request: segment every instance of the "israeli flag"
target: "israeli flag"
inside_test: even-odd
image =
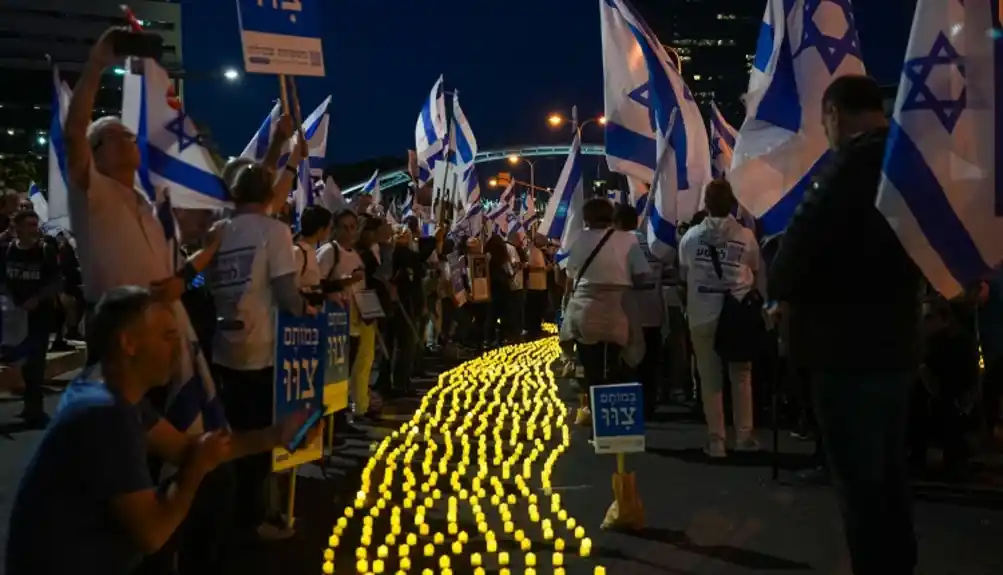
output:
[[[428,99],[423,106],[417,120],[415,132],[416,146],[415,150],[419,161],[419,184],[424,185],[430,180],[436,164],[439,159],[443,159],[447,129],[447,120],[442,75],[433,86]]]
[[[660,138],[654,91],[660,85],[664,90],[662,97],[666,120],[670,109],[678,108],[680,112],[671,136],[672,146],[675,154],[681,216],[688,217],[698,209],[704,186],[711,180],[709,145],[706,125],[695,99],[655,35],[626,0],[599,0],[601,16],[604,60],[606,132],[606,161],[611,170],[652,184],[658,155],[657,143]],[[658,63],[647,61],[645,51],[652,52]]]
[[[333,213],[336,213],[349,207],[348,203],[345,199],[340,188],[332,177],[328,177],[321,191],[319,200],[321,205]]]
[[[478,173],[473,165],[465,171],[464,180],[460,188],[459,199],[462,206],[468,206],[481,202],[481,196]]]
[[[173,86],[166,70],[155,61],[147,59],[140,62],[134,60],[125,75],[123,85],[122,122],[136,134],[141,157],[140,182],[152,202],[156,201],[157,189],[167,187],[171,189],[171,200],[174,207],[193,209],[217,209],[229,207],[224,183],[209,152],[203,146],[193,123],[181,107],[175,109],[168,101],[169,88]],[[142,64],[141,70],[136,70],[136,64]]]
[[[647,202],[649,191],[649,186],[645,183],[638,180],[632,177],[627,177],[630,204],[635,207],[639,214],[643,211]]]
[[[877,203],[904,246],[933,286],[948,299],[961,294],[973,282],[991,276],[1003,260],[1003,190],[997,170],[1003,168],[1003,49],[999,2],[986,0],[918,0],[887,144],[883,175]]]
[[[33,207],[33,211],[37,214],[40,224],[45,224],[49,222],[49,206],[47,200],[42,194],[35,182],[31,182],[28,191],[29,199],[31,202]]]
[[[513,211],[515,203],[515,182],[513,179],[504,191],[500,195],[498,204],[491,209],[488,213],[488,218],[494,221],[498,221],[504,217],[508,213]]]
[[[463,172],[468,166],[472,166],[478,150],[477,142],[471,127],[460,105],[458,92],[454,92],[453,97],[453,121],[454,129],[452,132],[451,137],[455,143],[452,148],[455,153],[455,163]]]
[[[459,219],[453,225],[452,233],[457,236],[474,237],[480,235],[483,225],[484,214],[480,201],[469,205],[467,209]]]
[[[322,172],[326,156],[330,116],[328,109],[332,99],[329,94],[322,102],[303,122],[301,129],[307,140],[310,173]]]
[[[271,144],[272,139],[282,113],[282,103],[278,100],[274,103],[273,107],[239,157],[251,159],[258,163],[264,159]]]
[[[68,199],[69,189],[66,162],[66,150],[63,132],[63,128],[72,92],[68,85],[60,79],[58,68],[53,67],[53,91],[52,114],[50,125],[48,148],[48,197],[46,221],[52,226],[68,230],[71,230],[68,207]]]
[[[378,206],[381,205],[381,193],[379,177],[379,170],[376,170],[364,186],[362,190],[362,194],[372,196],[373,204]]]
[[[823,130],[821,118],[821,100],[824,91],[835,78],[844,75],[865,73],[858,36],[850,0],[769,0],[762,24],[746,100],[747,114],[736,141],[731,171],[728,175],[740,203],[762,222],[764,234],[772,235],[784,229],[816,172],[828,157],[828,142]]]
[[[409,192],[401,208],[401,215],[402,219],[410,217],[415,215],[413,208],[414,206],[414,193]]]
[[[537,233],[553,240],[560,240],[561,246],[554,259],[564,268],[569,250],[579,237],[584,227],[583,211],[584,199],[580,134],[576,134],[567,158]]]
[[[712,171],[713,179],[725,179],[731,168],[737,132],[727,121],[723,116],[715,102],[711,102],[710,136]]]

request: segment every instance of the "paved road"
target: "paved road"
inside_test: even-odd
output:
[[[647,453],[628,458],[628,467],[636,471],[647,518],[646,530],[628,535],[601,531],[598,526],[611,499],[612,458],[594,456],[582,429],[569,429],[570,441],[552,469],[551,481],[567,516],[583,527],[592,544],[589,558],[577,557],[581,539],[555,516],[540,486],[544,460],[563,447],[559,408],[567,396],[554,397],[551,375],[543,366],[555,351],[542,345],[497,356],[446,376],[443,386],[426,395],[425,416],[411,417],[419,402],[394,402],[392,416],[371,431],[370,441],[354,441],[322,470],[317,466],[304,467],[298,480],[297,536],[289,541],[238,549],[228,573],[300,575],[320,573],[332,531],[363,488],[368,487],[363,506],[345,521],[334,555],[334,573],[354,573],[366,513],[382,495],[379,489],[389,460],[394,459],[394,478],[386,505],[374,520],[366,565],[373,573],[379,551],[397,516],[400,532],[388,546],[384,572],[393,573],[399,568],[400,545],[413,532],[419,543],[409,547],[410,573],[443,572],[438,563],[446,555],[453,573],[472,573],[472,555],[480,553],[486,573],[502,573],[501,552],[508,553],[510,573],[526,573],[527,552],[515,542],[515,530],[523,530],[538,573],[553,573],[555,544],[543,536],[543,519],[550,519],[554,537],[565,541],[564,573],[593,573],[597,564],[614,574],[734,574],[763,573],[849,575],[835,502],[827,489],[795,486],[783,482],[806,460],[806,445],[784,441],[781,483],[770,481],[769,454],[751,454],[711,463],[698,452],[703,433],[699,422],[682,410],[662,411],[649,428]],[[918,573],[933,575],[995,575],[1003,571],[1003,495],[927,485],[920,491],[916,514],[921,553]],[[14,486],[40,434],[3,426],[20,406],[0,402],[0,513],[7,515]],[[482,478],[481,518],[469,501],[457,500],[456,518],[449,513],[450,481],[464,455],[458,427],[470,426],[467,470],[457,478],[470,496],[479,467],[480,436],[485,436],[484,451],[487,471]],[[538,426],[531,441],[526,438],[534,411],[539,424],[550,407],[554,433],[547,440]],[[422,487],[438,469],[451,441],[454,450],[437,480],[442,497],[434,499],[434,487],[422,494]],[[513,478],[536,447],[526,492]],[[429,534],[422,537],[414,516],[426,497],[433,497],[423,513]],[[504,460],[515,462],[506,480],[494,462],[497,445]],[[479,518],[493,534],[498,547],[492,553],[479,529]],[[508,504],[513,534],[507,534],[499,506]],[[469,536],[456,555],[450,546],[461,530]],[[492,503],[494,476],[506,496]],[[529,496],[535,496],[540,521],[532,521]],[[375,459],[365,484],[361,481],[364,467]],[[425,454],[434,443],[437,447],[424,470]],[[403,504],[410,490],[416,493],[409,509]],[[509,442],[517,421],[519,427],[515,447]],[[424,545],[433,543],[432,557],[424,557]],[[414,475],[414,484],[406,489],[407,469]],[[435,545],[434,533],[443,533],[443,544]],[[457,535],[449,534],[450,519],[455,520]],[[393,431],[417,429],[414,437]],[[371,445],[386,446],[374,456]],[[0,535],[5,539],[6,521],[2,521]]]

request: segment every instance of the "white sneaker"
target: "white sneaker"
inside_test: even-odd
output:
[[[727,457],[727,452],[724,439],[717,437],[711,437],[703,449],[703,451],[708,457],[715,458],[723,458]]]
[[[744,452],[756,452],[761,450],[761,446],[757,439],[753,437],[749,437],[743,440],[737,441],[736,440],[735,451]]]
[[[288,539],[295,535],[295,529],[284,524],[280,525],[269,522],[265,522],[258,526],[257,531],[258,537],[264,541],[280,541]]]

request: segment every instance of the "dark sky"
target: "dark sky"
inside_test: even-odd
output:
[[[382,155],[403,156],[406,149],[414,146],[414,125],[421,105],[438,74],[444,73],[448,89],[457,89],[482,150],[508,145],[565,143],[567,135],[550,133],[542,123],[549,112],[577,104],[583,117],[602,113],[602,60],[597,0],[322,0],[329,8],[324,42],[327,78],[298,80],[304,116],[328,94],[334,94],[328,159],[334,163],[347,163]],[[191,78],[185,88],[186,106],[195,119],[209,125],[224,154],[239,154],[278,95],[278,81],[272,76],[245,76],[239,84],[226,85],[217,73],[225,66],[242,67],[235,0],[184,0],[184,59]],[[915,0],[857,0],[855,10],[867,67],[883,83],[897,82]],[[430,38],[439,38],[438,49],[431,49]]]

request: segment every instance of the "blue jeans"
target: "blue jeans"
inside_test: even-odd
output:
[[[843,519],[845,533],[855,575],[901,575],[913,573],[917,555],[907,457],[907,425],[910,391],[916,376],[915,371],[884,371],[816,372],[812,374],[813,401],[833,483],[837,494]]]

